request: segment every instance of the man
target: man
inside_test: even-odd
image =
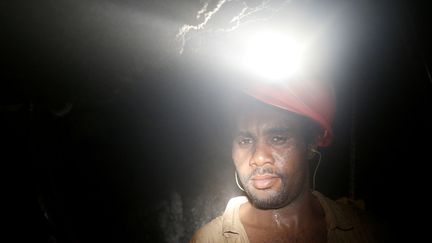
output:
[[[230,200],[223,214],[210,222],[196,232],[190,242],[342,242],[374,242],[372,233],[365,222],[363,212],[337,203],[310,189],[309,159],[320,153],[315,149],[329,145],[332,136],[331,123],[333,104],[331,93],[322,84],[303,81],[292,82],[281,84],[264,84],[256,85],[245,90],[246,96],[238,106],[235,132],[232,148],[232,156],[236,170],[236,180],[242,184],[241,189],[245,191],[247,197],[237,197]]]

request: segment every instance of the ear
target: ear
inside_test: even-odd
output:
[[[315,151],[318,151],[316,150],[318,146],[317,145],[316,143],[312,143],[314,144],[309,144],[307,147],[307,159],[310,160],[315,157],[316,153]]]
[[[326,147],[330,145],[332,141],[333,137],[331,130],[325,129],[324,131],[317,136],[316,140],[316,144],[320,147]]]

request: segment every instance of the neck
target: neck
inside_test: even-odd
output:
[[[253,225],[276,227],[288,229],[298,229],[303,227],[318,217],[322,217],[323,215],[321,207],[319,203],[309,190],[305,190],[287,205],[278,209],[260,209],[255,207],[249,203],[244,205],[241,209],[241,219],[242,217],[244,222]]]

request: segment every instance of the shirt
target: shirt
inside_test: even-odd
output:
[[[342,204],[336,202],[328,198],[314,190],[313,195],[317,198],[323,209],[327,226],[327,243],[339,243],[346,242],[355,243],[360,242],[364,243],[369,242],[377,242],[374,238],[374,231],[369,226],[369,220],[364,211]],[[240,206],[249,200],[244,196],[240,196],[231,199],[228,203],[226,209],[222,215],[214,219],[196,232],[191,241],[199,243],[206,242],[243,243],[250,243],[245,230],[240,220],[239,213]]]

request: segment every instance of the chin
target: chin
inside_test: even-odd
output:
[[[268,190],[257,190],[253,191],[247,190],[246,192],[251,204],[260,209],[275,209],[280,208],[288,204],[286,202],[287,200],[285,196],[280,191],[276,191],[271,189],[266,189]]]
[[[276,209],[281,208],[285,206],[285,204],[281,202],[279,202],[268,200],[251,199],[251,204],[255,207],[261,209]]]

